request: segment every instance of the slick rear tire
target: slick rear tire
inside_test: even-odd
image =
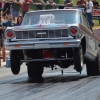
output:
[[[27,69],[28,75],[30,78],[34,78],[41,77],[43,73],[44,67],[39,63],[31,63],[27,64]]]
[[[87,74],[89,76],[96,76],[100,75],[100,51],[99,51],[97,56],[95,60],[96,61],[90,62],[86,60],[86,64]]]
[[[74,69],[76,69],[76,71],[81,73],[81,72],[83,68],[84,64],[83,51],[81,44],[78,48],[74,48]]]
[[[20,59],[18,55],[17,50],[11,50],[10,53],[10,59],[11,69],[12,73],[16,75],[17,74],[20,72]]]

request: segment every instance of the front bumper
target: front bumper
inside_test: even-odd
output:
[[[81,40],[79,39],[72,39],[68,40],[55,40],[49,41],[51,40],[45,41],[25,41],[11,42],[7,42],[6,40],[4,44],[7,50],[14,50],[29,49],[42,49],[57,48],[68,48],[75,47],[79,47],[79,46],[81,42]]]

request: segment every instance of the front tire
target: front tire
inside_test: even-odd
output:
[[[11,69],[12,73],[16,75],[17,74],[20,72],[20,60],[17,50],[11,50],[10,53],[10,59]]]
[[[76,71],[80,72],[80,74],[83,68],[84,64],[83,51],[81,44],[78,48],[74,48],[74,69],[76,69]]]

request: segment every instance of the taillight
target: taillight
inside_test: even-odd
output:
[[[6,33],[6,37],[7,39],[11,39],[15,37],[14,31],[12,30],[7,30]]]
[[[78,27],[74,26],[73,26],[69,28],[69,34],[72,36],[77,36],[79,31]]]

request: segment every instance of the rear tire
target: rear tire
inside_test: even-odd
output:
[[[44,67],[39,63],[29,63],[28,65],[27,63],[27,68],[28,76],[31,78],[41,77],[43,73]]]
[[[99,54],[98,54],[95,60],[95,61],[92,62],[86,61],[86,65],[87,73],[88,76],[93,76],[100,75],[100,59],[99,61],[100,57]],[[100,51],[99,52],[100,54]]]
[[[84,64],[83,51],[81,44],[78,48],[74,48],[74,69],[76,69],[76,71],[80,72],[80,74],[83,68]]]
[[[17,74],[20,72],[20,66],[21,62],[20,64],[20,59],[18,55],[17,50],[11,50],[10,53],[10,57],[11,69],[12,73],[16,75]]]

